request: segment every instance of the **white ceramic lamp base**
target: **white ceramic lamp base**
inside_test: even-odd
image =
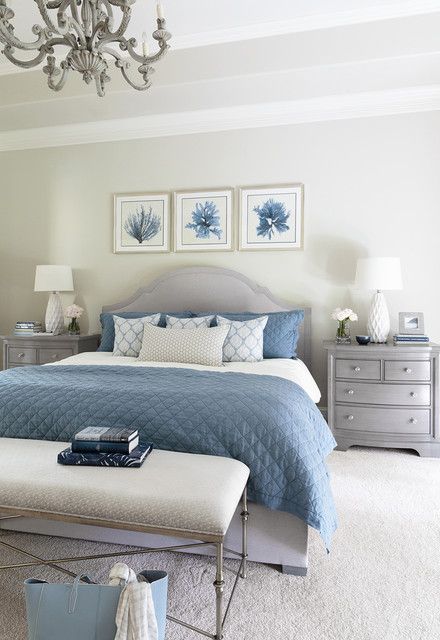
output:
[[[382,291],[377,291],[373,299],[369,314],[367,325],[367,330],[373,343],[386,343],[390,330],[390,319],[385,297]]]
[[[64,317],[60,294],[55,292],[50,294],[45,317],[45,324],[46,332],[56,335],[61,334],[64,329]]]

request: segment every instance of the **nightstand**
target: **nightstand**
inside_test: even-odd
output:
[[[346,450],[353,445],[414,449],[422,456],[440,457],[439,374],[440,345],[429,343],[425,345],[414,345],[372,344],[365,346],[353,345],[339,345],[331,341],[325,341],[324,345],[328,353],[328,421],[337,442],[339,450]]]
[[[91,351],[96,351],[99,344],[100,334],[72,336],[68,334],[63,334],[55,336],[43,336],[36,334],[33,336],[0,336],[3,341],[3,368],[6,369],[28,365],[42,365],[61,360],[65,358],[82,352]]]

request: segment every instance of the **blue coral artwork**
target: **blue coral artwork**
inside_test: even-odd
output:
[[[232,249],[232,190],[224,190],[200,192],[175,192],[175,251],[204,251],[227,250]]]
[[[160,252],[169,251],[169,194],[147,194],[143,196],[115,196],[115,252]]]
[[[255,249],[295,249],[302,248],[303,208],[303,185],[293,185],[292,186],[240,188],[240,249],[244,250]]]

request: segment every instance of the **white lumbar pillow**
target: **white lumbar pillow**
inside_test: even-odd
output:
[[[168,315],[166,315],[166,329],[193,329],[205,327],[210,327],[212,321],[215,315],[205,316],[193,318],[180,318]]]
[[[144,329],[146,324],[156,325],[160,322],[161,313],[137,318],[125,318],[114,315],[115,338],[114,343],[113,355],[117,356],[138,357],[141,348]]]
[[[163,329],[149,324],[145,324],[142,345],[139,355],[139,360],[154,362],[170,362],[205,365],[210,366],[222,366],[223,358],[223,345],[229,330],[229,327],[200,328],[183,330],[179,329]]]
[[[263,332],[268,320],[268,316],[263,316],[253,319],[245,321],[236,321],[230,320],[221,316],[216,316],[218,326],[224,326],[228,327],[228,334],[223,347],[223,360],[226,362],[254,362],[263,360]]]

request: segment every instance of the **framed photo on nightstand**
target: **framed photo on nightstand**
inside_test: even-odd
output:
[[[399,333],[405,335],[424,335],[424,314],[421,312],[399,312]]]

